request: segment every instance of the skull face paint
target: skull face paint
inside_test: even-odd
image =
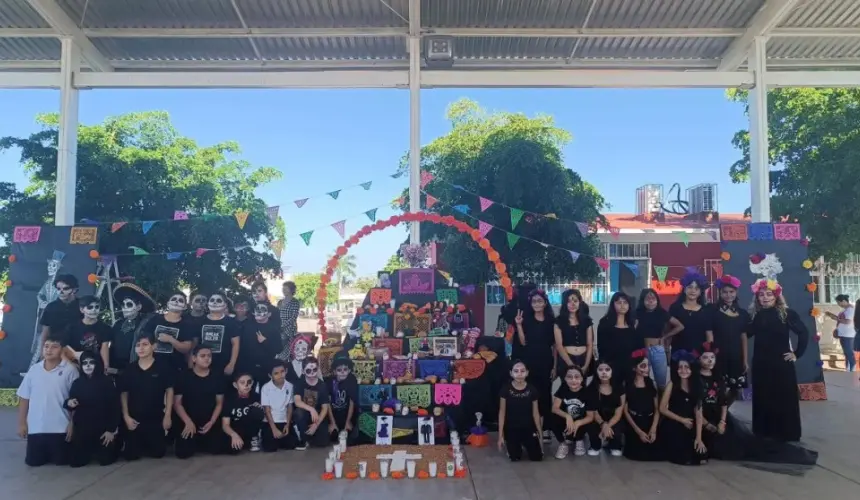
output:
[[[609,382],[612,377],[612,370],[611,366],[605,363],[602,363],[597,366],[596,371],[598,378],[601,382]]]
[[[307,341],[302,339],[295,342],[293,350],[293,359],[297,361],[304,360],[308,355],[309,345]]]
[[[191,303],[191,311],[199,313],[204,312],[207,304],[207,296],[200,294],[193,296]]]
[[[182,295],[178,294],[171,296],[167,303],[167,309],[169,312],[180,313],[185,311],[187,304],[186,298]]]
[[[136,317],[139,313],[141,309],[141,304],[137,303],[131,299],[127,298],[123,300],[121,307],[122,313],[124,318],[128,319],[132,319]]]
[[[88,357],[81,360],[81,368],[84,374],[91,377],[94,372],[96,367],[96,363],[94,359],[90,357]]]
[[[714,368],[716,361],[716,355],[712,352],[706,352],[700,355],[699,361],[701,368],[705,370],[711,370]]]
[[[221,295],[217,294],[213,294],[209,299],[207,304],[210,312],[218,314],[224,313],[226,311],[227,305],[225,298]]]
[[[70,302],[74,297],[76,290],[67,284],[63,282],[56,282],[56,288],[58,291],[60,300],[64,302]]]
[[[350,372],[350,367],[343,365],[339,365],[335,370],[335,374],[338,381],[343,381],[349,376]]]
[[[101,308],[100,304],[96,303],[91,303],[81,308],[81,311],[86,319],[91,319],[89,320],[97,319],[101,312]]]
[[[303,372],[306,377],[313,378],[317,377],[319,373],[319,369],[317,364],[313,363],[308,363],[306,367],[303,370]]]
[[[254,309],[253,314],[255,320],[259,323],[266,323],[270,316],[270,312],[268,307],[264,304],[257,304]]]

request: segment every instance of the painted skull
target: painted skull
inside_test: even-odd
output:
[[[193,296],[191,303],[191,307],[192,311],[201,312],[205,310],[207,303],[207,296],[200,294]]]
[[[227,305],[225,298],[219,294],[213,294],[208,300],[208,308],[210,312],[216,313],[220,313],[226,311]]]
[[[297,361],[304,360],[308,355],[309,345],[307,341],[303,339],[300,339],[295,342],[293,349],[293,359]]]
[[[135,318],[139,313],[141,309],[142,305],[129,298],[125,298],[122,302],[121,308],[122,312],[124,318],[129,319]]]
[[[55,276],[59,270],[61,266],[61,261],[54,259],[48,259],[47,264],[47,270],[49,276]]]
[[[701,367],[706,370],[712,370],[716,363],[716,357],[715,353],[711,352],[705,352],[700,355],[699,362]]]
[[[77,290],[64,282],[56,282],[56,288],[59,294],[59,298],[64,302],[67,302],[73,298]]]
[[[349,376],[350,372],[350,368],[345,364],[341,364],[335,368],[335,374],[338,381],[343,381]]]
[[[101,311],[101,307],[99,303],[93,302],[81,308],[83,313],[84,317],[88,319],[97,319]]]
[[[265,323],[270,316],[270,312],[268,307],[264,304],[257,304],[254,309],[253,314],[256,321],[260,323]]]
[[[314,363],[308,363],[303,370],[304,375],[308,377],[316,377],[319,373],[319,369],[318,364]]]
[[[94,372],[96,367],[96,362],[94,358],[90,356],[81,359],[81,368],[85,375],[91,376]]]
[[[176,294],[176,295],[171,296],[167,303],[167,310],[170,312],[175,312],[180,313],[186,310],[187,302],[185,295]]]

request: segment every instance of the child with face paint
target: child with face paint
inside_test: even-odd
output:
[[[265,422],[262,429],[262,448],[264,452],[274,452],[280,449],[292,450],[296,448],[296,438],[297,432],[293,424],[293,413],[294,387],[286,378],[287,369],[285,362],[276,359],[272,364],[270,375],[271,380],[261,388],[261,403],[265,413]]]
[[[119,385],[123,422],[121,433],[124,443],[123,456],[128,460],[136,460],[144,456],[152,458],[162,458],[166,452],[166,444],[165,435],[173,426],[172,415],[173,411],[175,370],[164,358],[154,358],[155,339],[152,335],[144,333],[136,341],[137,361],[130,364],[119,379]]]
[[[327,383],[331,401],[331,411],[329,415],[329,432],[333,441],[338,439],[339,432],[344,431],[348,432],[348,442],[355,442],[358,436],[357,418],[358,398],[358,383],[352,372],[353,363],[348,357],[336,357],[332,363],[333,376]]]
[[[69,394],[64,406],[71,412],[74,431],[69,447],[69,464],[73,467],[81,467],[89,464],[94,457],[102,467],[116,462],[119,449],[117,437],[121,418],[119,394],[112,380],[104,374],[104,369],[100,357],[90,352],[83,352],[80,357],[81,376],[73,382]]]
[[[109,355],[109,344],[112,334],[111,328],[99,319],[101,312],[101,304],[98,298],[89,295],[80,298],[78,302],[82,316],[81,320],[70,325],[68,332],[68,339],[65,354],[70,361],[76,361],[84,351],[92,352],[102,357],[102,370],[108,365]]]
[[[737,291],[741,284],[740,280],[730,275],[723,275],[716,283],[720,297],[714,316],[714,342],[720,350],[717,362],[717,370],[725,379],[729,405],[740,396],[743,389],[747,387],[748,357],[748,341],[746,333],[750,322],[750,317],[747,311],[739,306],[737,296]]]
[[[232,375],[236,367],[240,350],[240,329],[235,319],[228,316],[228,302],[226,296],[223,292],[217,292],[210,295],[207,304],[209,312],[201,321],[199,333],[200,345],[209,347],[213,356],[212,371],[222,376],[222,380],[228,382],[232,380]],[[232,384],[229,388],[232,390]]]
[[[669,314],[683,325],[683,329],[677,331],[673,330],[667,337],[671,339],[671,345],[673,349],[681,349],[691,352],[697,349],[705,342],[713,342],[713,310],[706,302],[705,291],[709,286],[709,282],[707,278],[698,272],[691,270],[682,277],[680,282],[683,289],[675,302],[669,307]]]
[[[122,319],[117,320],[112,328],[109,352],[110,368],[109,372],[117,373],[124,369],[130,362],[137,358],[134,354],[135,340],[146,323],[152,318],[152,314],[155,309],[155,302],[145,291],[133,284],[121,284],[114,289],[114,302],[119,304],[122,312]]]
[[[198,345],[192,351],[192,369],[180,373],[174,396],[174,408],[183,426],[174,428],[175,442],[175,454],[177,458],[184,459],[189,458],[199,452],[214,454],[219,452],[223,445],[223,436],[220,424],[224,395],[224,386],[222,376],[211,371],[212,357],[211,349],[204,345]]]
[[[597,441],[597,430],[593,424],[596,407],[593,392],[588,390],[585,385],[585,377],[581,368],[575,365],[567,367],[563,375],[563,382],[553,396],[553,412],[555,419],[555,435],[559,442],[559,446],[555,456],[558,460],[566,458],[569,452],[569,442],[575,442],[575,456],[582,456],[586,454],[585,438],[588,434],[590,441]],[[595,456],[600,453],[589,449],[589,454]]]
[[[233,383],[235,393],[228,395],[225,399],[221,415],[221,424],[224,435],[224,444],[222,448],[225,453],[235,455],[244,450],[259,451],[259,444],[255,442],[261,430],[265,413],[261,404],[259,395],[253,390],[255,382],[251,374],[246,372],[239,372]]]
[[[295,420],[298,438],[297,450],[305,450],[309,443],[316,447],[324,447],[330,445],[329,434],[326,427],[331,409],[331,402],[328,389],[321,377],[318,359],[308,355],[303,362],[302,376],[295,385],[294,390]]]
[[[524,362],[515,359],[511,366],[511,381],[503,387],[500,393],[500,400],[498,422],[499,433],[498,446],[499,451],[506,449],[509,458],[513,463],[522,459],[524,447],[530,461],[541,461],[543,457],[543,443],[540,430],[542,424],[538,401],[540,396],[536,388],[527,382],[528,370]]]
[[[701,465],[707,458],[705,447],[701,439],[701,414],[699,410],[701,398],[701,390],[696,358],[693,354],[683,350],[675,350],[672,355],[671,372],[671,380],[661,398],[660,411],[663,418],[660,425],[661,441],[664,447],[666,457],[670,462],[681,465]]]
[[[18,402],[18,436],[27,440],[25,462],[30,468],[48,464],[65,465],[68,459],[67,441],[73,436],[73,427],[70,421],[68,412],[64,407],[64,402],[68,399],[71,387],[80,374],[68,361],[63,358],[64,336],[52,334],[44,341],[42,349],[42,361],[30,367],[17,391]]]
[[[174,292],[169,298],[165,305],[165,312],[148,320],[141,328],[140,335],[150,335],[156,342],[154,352],[157,359],[162,360],[176,372],[183,371],[189,369],[189,358],[192,348],[199,342],[200,328],[194,328],[192,321],[182,314],[186,311],[188,299],[183,292]],[[132,361],[136,361],[136,355],[132,355]]]
[[[262,305],[266,306],[269,312],[269,316],[273,322],[279,325],[281,325],[279,309],[270,302],[268,290],[266,283],[263,281],[257,281],[251,286],[253,302],[251,302],[251,306]]]
[[[628,459],[639,461],[656,461],[661,459],[661,450],[657,441],[657,435],[659,419],[658,395],[656,387],[650,376],[650,366],[647,356],[647,350],[643,348],[636,351],[631,355],[632,367],[631,378],[626,385],[626,397],[624,413],[627,424],[623,454]]]
[[[270,317],[271,309],[264,304],[256,303],[253,310],[253,318],[241,324],[241,335],[238,364],[241,370],[250,373],[254,379],[257,388],[269,381],[270,368],[277,355],[284,349],[281,344],[280,325]]]
[[[591,455],[595,455],[603,448],[607,448],[612,456],[622,456],[623,410],[626,399],[622,385],[614,375],[612,367],[608,362],[601,360],[596,363],[595,375],[591,383],[591,388],[596,398],[596,410],[594,416],[594,422],[598,429],[596,437],[589,434],[590,447]]]
[[[54,336],[65,332],[66,328],[80,320],[82,316],[77,298],[78,280],[72,274],[60,274],[55,277],[53,283],[56,289],[58,298],[47,304],[40,318],[41,334],[33,340],[31,366],[40,360],[45,341],[49,335]]]
[[[699,361],[700,389],[701,393],[699,406],[697,410],[697,437],[696,448],[698,452],[703,453],[707,452],[711,457],[719,458],[719,437],[724,435],[726,431],[728,408],[723,377],[716,373],[715,369],[719,352],[710,342],[702,345]]]

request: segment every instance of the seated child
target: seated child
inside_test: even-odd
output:
[[[590,450],[599,452],[603,448],[607,448],[612,456],[622,456],[623,414],[623,409],[625,401],[625,396],[622,386],[613,375],[612,366],[606,361],[597,361],[595,371],[596,375],[593,379],[592,385],[596,399],[595,424],[599,430],[596,440],[590,435]]]
[[[338,441],[341,430],[347,432],[347,440],[350,445],[358,439],[357,419],[358,415],[358,384],[356,378],[351,372],[353,365],[351,358],[339,357],[333,360],[332,365],[333,376],[327,384],[330,393],[331,405],[331,412],[329,412],[329,430],[333,441]]]
[[[645,348],[634,351],[631,355],[633,377],[626,386],[624,414],[627,422],[623,454],[627,459],[639,461],[658,461],[662,459],[662,450],[658,442],[659,408],[657,388],[654,382],[650,377],[650,366],[647,356],[648,352]]]
[[[296,448],[296,434],[291,427],[293,412],[293,385],[286,380],[286,365],[283,361],[277,360],[273,362],[270,376],[271,380],[261,388],[261,403],[265,413],[266,422],[262,427],[262,448],[264,452],[272,452],[282,449],[291,450]]]
[[[309,356],[304,359],[302,365],[302,376],[294,387],[295,420],[297,429],[298,443],[296,450],[306,450],[309,442],[315,446],[325,447],[330,444],[330,436],[328,432],[319,430],[328,420],[328,415],[331,410],[329,393],[326,385],[320,377],[319,363],[316,358]]]
[[[124,426],[120,429],[124,444],[123,455],[127,460],[136,460],[144,456],[152,458],[162,458],[166,452],[165,433],[171,429],[174,398],[174,382],[175,370],[168,360],[154,357],[155,338],[152,333],[142,333],[136,342],[135,349],[139,360],[130,364],[119,378],[119,386]]]
[[[499,430],[498,447],[500,451],[505,448],[511,461],[519,461],[522,457],[524,447],[530,461],[541,461],[543,457],[543,442],[539,430],[541,426],[541,419],[538,406],[539,395],[537,389],[526,382],[528,371],[523,361],[515,360],[512,364],[511,373],[512,380],[501,390],[498,422]]]
[[[67,463],[67,436],[73,431],[68,412],[64,408],[64,403],[69,395],[72,384],[79,375],[77,369],[63,358],[64,337],[49,335],[42,346],[42,360],[30,367],[17,391],[19,399],[18,424],[18,435],[27,440],[25,463],[29,466],[34,467],[48,464],[63,465]]]
[[[112,379],[106,375],[100,356],[91,352],[83,352],[80,357],[80,367],[83,374],[72,383],[69,396],[64,405],[72,413],[73,433],[69,448],[69,464],[73,467],[81,467],[89,464],[94,457],[102,467],[116,462],[119,449],[117,436],[120,423],[120,398]]]
[[[219,452],[223,442],[223,435],[218,421],[221,417],[224,395],[224,384],[222,374],[211,372],[212,356],[211,348],[199,344],[192,349],[192,369],[181,373],[176,387],[174,399],[174,409],[184,425],[182,429],[176,428],[175,453],[176,457],[182,459],[189,458],[198,452],[202,452],[214,454]]]
[[[88,351],[101,355],[103,368],[109,366],[109,343],[112,337],[112,328],[99,319],[101,312],[101,303],[99,299],[91,295],[79,297],[79,305],[82,316],[80,320],[69,325],[67,344],[65,350],[66,357],[71,361],[77,360],[83,352]]]
[[[700,391],[695,370],[695,356],[681,348],[672,352],[670,382],[666,387],[661,400],[660,412],[663,417],[660,424],[661,439],[666,457],[670,462],[681,465],[701,465],[707,456],[700,452],[703,446],[698,437],[700,433],[698,428],[699,416],[697,415],[700,404]]]
[[[596,407],[592,392],[585,387],[585,378],[581,368],[575,365],[566,367],[562,384],[553,396],[552,418],[555,418],[554,432],[559,442],[556,458],[563,459],[567,457],[569,450],[568,442],[575,442],[575,456],[582,456],[586,454],[585,438],[587,434],[591,442],[598,441],[598,430],[593,424]],[[588,453],[594,456],[600,454],[595,450],[591,449]]]
[[[237,454],[244,450],[259,451],[259,445],[257,441],[257,437],[261,430],[265,414],[258,395],[253,389],[254,380],[250,373],[239,373],[233,384],[236,391],[227,397],[221,413],[221,423],[224,436],[224,452],[230,454]]]

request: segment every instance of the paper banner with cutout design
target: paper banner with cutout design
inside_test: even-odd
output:
[[[388,308],[392,299],[392,290],[389,288],[371,288],[369,295],[370,305],[383,305]]]
[[[312,234],[313,236],[314,231],[308,231],[300,234],[301,239],[305,242],[306,246],[309,246],[311,240]]]
[[[13,242],[18,243],[35,243],[39,241],[41,230],[41,226],[18,226],[14,228],[13,237]]]
[[[594,257],[594,260],[597,265],[604,271],[608,270],[609,266],[609,264],[608,260],[602,258],[596,257]]]
[[[346,220],[342,220],[331,224],[332,228],[334,228],[341,238],[345,238],[345,224]]]
[[[426,409],[430,407],[432,403],[431,396],[431,384],[407,385],[397,385],[395,389],[396,397],[404,406],[412,408],[416,406],[420,408]]]
[[[721,238],[722,241],[747,241],[749,238],[748,225],[741,223],[735,223],[733,224],[721,224],[720,228]]]
[[[687,247],[689,246],[689,236],[687,232],[685,231],[673,231],[673,233],[677,235],[686,248]]]
[[[589,229],[587,224],[583,222],[577,222],[576,225],[578,229],[583,237],[587,237]]]
[[[375,404],[381,404],[393,397],[393,387],[388,384],[381,384],[377,385],[374,384],[370,385],[359,385],[359,406],[363,408],[368,408]]]
[[[144,221],[141,223],[142,227],[142,231],[144,235],[148,234],[148,233],[154,225],[155,225],[156,221]]]
[[[370,438],[374,438],[376,431],[376,420],[371,414],[367,413],[360,413],[359,416],[358,426],[360,433],[361,433]]]
[[[423,189],[427,186],[426,185],[430,183],[435,177],[432,173],[425,171],[421,171],[420,174],[420,188]]]
[[[760,241],[774,240],[774,228],[772,223],[749,223],[748,236],[749,240]]]
[[[377,377],[376,371],[377,367],[377,362],[374,360],[355,360],[353,371],[355,376],[359,381],[368,380],[372,383]]]
[[[269,246],[278,259],[280,259],[283,251],[283,242],[280,240],[275,240],[270,242]]]
[[[415,372],[413,360],[409,359],[404,360],[400,359],[389,359],[383,361],[383,365],[382,372],[383,378],[393,379],[404,378],[411,380],[415,378]]]
[[[372,347],[377,348],[387,348],[390,355],[394,356],[397,355],[403,355],[403,338],[383,337],[372,338]],[[382,366],[386,366],[384,362]]]
[[[711,268],[713,272],[715,277],[719,279],[723,276],[723,264],[721,263],[711,263]]]
[[[510,249],[513,249],[515,245],[516,245],[520,238],[520,236],[512,233],[507,233],[507,239],[508,245]]]
[[[408,336],[426,337],[429,334],[431,319],[429,314],[415,313],[409,314],[409,319],[405,313],[395,313],[394,328],[394,333],[402,331]]]
[[[451,363],[449,360],[426,359],[422,360],[418,360],[417,363],[419,377],[424,378],[431,376],[435,376],[439,379],[446,379],[450,380],[451,377],[450,372]]]
[[[376,220],[377,208],[374,208],[363,213],[370,219],[371,222],[375,222]]]
[[[141,248],[134,246],[129,246],[128,248],[133,251],[133,255],[148,255],[148,252]]]
[[[511,228],[513,230],[515,229],[522,217],[524,212],[522,210],[515,208],[510,208]]]
[[[186,211],[182,210],[175,210],[174,213],[173,220],[188,220],[189,218],[188,214]]]
[[[479,231],[482,238],[486,237],[486,236],[492,228],[493,226],[483,221],[479,221]]]
[[[371,188],[372,182],[373,181],[368,181],[366,182],[358,184],[365,190],[369,190]]]
[[[796,223],[775,223],[773,226],[775,240],[800,240],[801,238],[800,225]]]
[[[666,278],[668,271],[668,266],[653,266],[654,271],[657,277],[658,281],[663,282],[667,279]]]
[[[115,233],[116,232],[128,223],[125,222],[115,222],[111,224],[111,233]]]
[[[81,244],[90,245],[95,245],[97,241],[98,227],[72,227],[70,233],[70,238],[69,243],[75,245]]]
[[[493,205],[494,202],[491,200],[483,197],[479,197],[479,200],[481,211],[482,212],[486,211],[489,207]]]
[[[453,306],[459,304],[459,291],[455,288],[436,288],[436,300],[439,301],[444,302],[448,305]]]
[[[325,377],[332,377],[332,362],[337,354],[342,351],[342,346],[324,347],[326,346],[320,348],[317,356],[321,373]]]
[[[461,379],[470,380],[478,378],[485,372],[486,366],[486,362],[482,359],[462,359],[453,361],[454,374],[452,379],[457,380]]]
[[[327,193],[332,199],[337,200],[341,191],[342,190],[336,190]]]
[[[431,195],[427,194],[426,196],[425,194],[425,208],[428,209],[432,208],[439,200]]]
[[[270,206],[272,207],[267,207],[266,212],[267,217],[272,224],[274,224],[277,222],[279,215],[279,206]]]
[[[306,203],[309,199],[310,198],[305,198],[303,199],[299,199],[294,201],[294,202],[298,208],[302,208]]]
[[[458,383],[450,384],[437,384],[434,385],[434,401],[436,405],[455,406],[460,405],[462,398],[462,385]]]
[[[238,225],[240,229],[244,229],[246,223],[249,215],[249,212],[245,210],[240,210],[235,213],[235,217]]]
[[[825,382],[815,382],[817,383],[798,384],[799,393],[801,401],[823,401],[827,400],[827,394]]]

